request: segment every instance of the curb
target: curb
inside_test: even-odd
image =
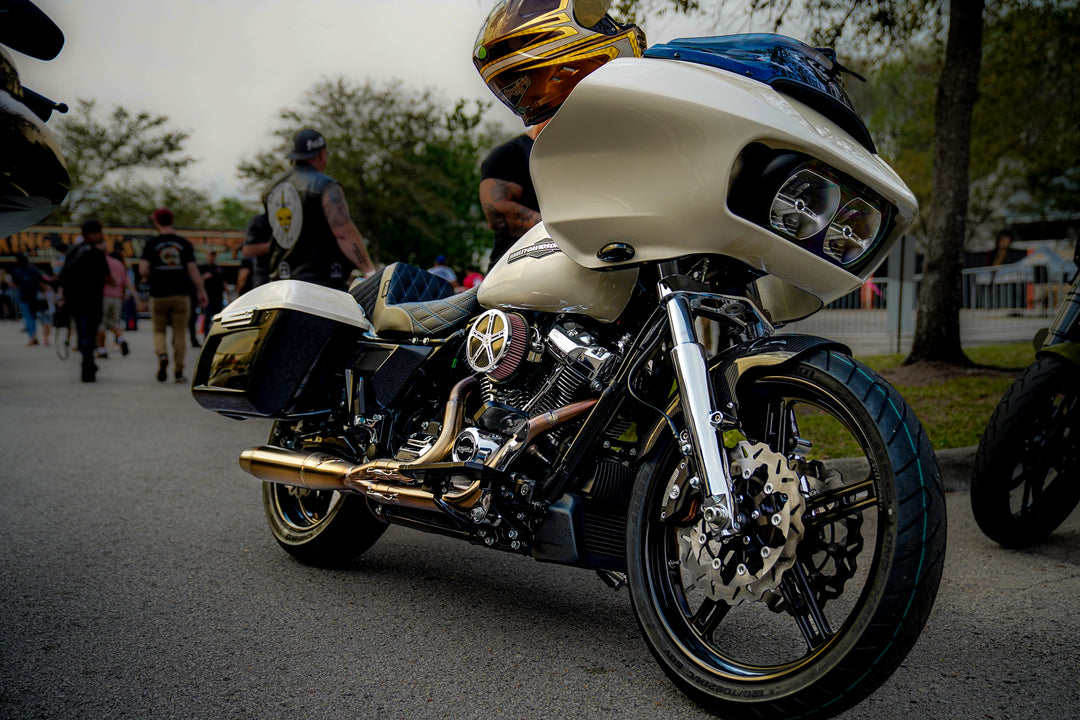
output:
[[[935,451],[938,466],[940,470],[945,491],[965,491],[969,489],[973,462],[977,446],[960,448],[953,448]],[[866,473],[866,461],[862,458],[857,459],[838,459],[830,462],[830,466],[835,468],[842,474],[853,473],[857,475]]]
[[[974,458],[978,446],[971,446],[962,448],[953,448],[935,451],[943,482],[946,491],[966,490],[970,489],[971,476]]]

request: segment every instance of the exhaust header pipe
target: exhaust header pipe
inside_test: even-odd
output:
[[[334,491],[360,494],[382,504],[395,505],[429,511],[442,511],[441,503],[466,513],[478,504],[482,494],[478,479],[465,488],[442,494],[438,502],[432,493],[422,488],[366,477],[375,463],[357,465],[320,452],[306,453],[270,446],[259,446],[242,451],[239,462],[243,470],[260,480],[322,491]]]
[[[457,511],[468,512],[479,503],[483,495],[479,478],[463,488],[435,497],[433,493],[415,485],[416,481],[404,475],[411,469],[422,470],[423,466],[443,461],[448,456],[463,425],[464,395],[477,381],[470,376],[455,385],[447,402],[442,431],[432,446],[421,456],[409,462],[381,458],[361,465],[321,452],[306,452],[265,445],[244,450],[240,455],[239,464],[244,471],[260,480],[321,491],[334,491],[361,494],[380,504],[395,505],[429,511],[444,512],[447,506]],[[595,404],[596,400],[587,400],[537,416],[529,421],[527,440],[523,443],[513,439],[491,457],[485,464],[496,469],[515,455],[518,450],[538,435],[581,415]]]

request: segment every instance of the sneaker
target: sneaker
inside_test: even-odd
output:
[[[85,383],[92,382],[96,382],[96,370],[90,370],[88,371],[84,370],[81,375],[81,381]]]
[[[188,382],[188,379],[184,375],[182,371],[177,371],[174,375],[174,382],[178,384]]]
[[[95,357],[104,359],[108,359],[108,354],[106,350],[102,348],[98,348],[95,352]]]
[[[125,340],[120,340],[120,347],[122,356],[127,356],[130,352],[128,344]]]
[[[35,338],[30,340],[27,344],[27,346],[35,346],[39,344],[39,341]]]
[[[168,359],[167,355],[159,355],[159,366],[156,378],[159,382],[163,382],[166,380],[167,376]]]

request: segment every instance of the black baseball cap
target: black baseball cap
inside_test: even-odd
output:
[[[313,158],[317,156],[321,150],[325,148],[327,144],[325,138],[319,133],[312,129],[303,129],[296,134],[294,138],[294,149],[286,156],[291,160],[304,160]]]

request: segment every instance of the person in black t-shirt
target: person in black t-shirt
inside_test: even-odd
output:
[[[169,360],[167,349],[167,328],[172,328],[172,340],[175,383],[187,382],[184,375],[187,325],[192,308],[189,295],[191,286],[195,287],[199,305],[205,308],[209,303],[203,280],[195,261],[194,251],[190,241],[174,233],[172,212],[167,208],[159,208],[150,215],[159,236],[146,242],[139,264],[139,271],[143,281],[150,286],[150,307],[153,329],[153,341],[159,364],[156,377],[159,382],[165,382]]]
[[[81,226],[84,242],[74,247],[68,254],[61,272],[60,301],[68,311],[77,333],[78,347],[82,355],[81,378],[83,382],[95,382],[97,368],[94,358],[97,341],[97,331],[102,318],[104,288],[106,283],[115,284],[111,276],[104,251],[105,240],[101,223],[92,219]]]
[[[489,225],[495,232],[495,239],[490,258],[488,272],[500,257],[529,229],[541,220],[538,202],[529,171],[529,160],[534,140],[549,121],[544,121],[528,128],[526,132],[493,149],[482,163],[479,190],[480,201]]]

